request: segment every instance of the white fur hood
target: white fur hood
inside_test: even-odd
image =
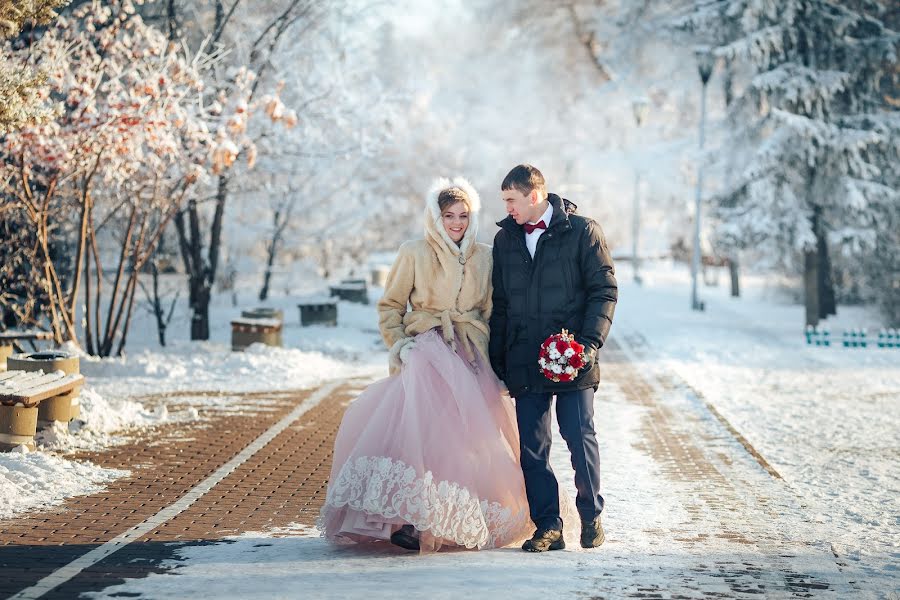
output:
[[[438,179],[432,184],[426,197],[425,208],[425,236],[436,242],[442,242],[446,249],[453,254],[468,257],[474,248],[478,232],[478,217],[481,206],[480,197],[472,185],[465,178],[457,177],[451,180],[443,177]],[[441,212],[438,201],[441,191],[455,187],[465,192],[469,199],[470,210],[469,215],[469,224],[460,246],[451,240],[443,225]]]

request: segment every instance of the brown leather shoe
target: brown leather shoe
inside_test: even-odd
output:
[[[582,524],[580,541],[582,548],[593,548],[602,545],[605,540],[605,534],[602,525],[600,516],[599,515],[591,521],[583,521]]]
[[[543,552],[551,550],[559,550],[565,548],[565,542],[562,536],[562,530],[544,529],[538,529],[534,534],[532,538],[523,543],[522,550],[530,552]]]

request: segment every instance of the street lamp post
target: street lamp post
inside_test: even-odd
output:
[[[641,170],[639,165],[635,163],[635,177],[633,203],[632,251],[633,271],[633,281],[640,286],[642,282],[639,272],[640,265],[639,254],[640,208],[640,182]],[[649,102],[645,97],[634,98],[632,106],[636,125],[639,129],[646,116],[649,106]]]
[[[692,310],[704,310],[704,303],[699,300],[697,282],[700,264],[701,201],[703,177],[702,152],[704,147],[705,135],[706,105],[707,85],[712,73],[715,62],[715,57],[708,46],[697,46],[694,51],[702,84],[701,107],[701,116],[699,130],[699,145],[700,153],[697,169],[697,181],[695,203],[693,250],[691,268],[692,290]]]

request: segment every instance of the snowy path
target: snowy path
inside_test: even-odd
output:
[[[813,517],[762,456],[754,455],[690,388],[643,357],[639,336],[622,331],[603,351],[605,380],[596,397],[596,417],[604,466],[606,545],[590,552],[578,548],[542,555],[527,555],[516,549],[481,552],[451,552],[413,557],[389,545],[335,546],[322,541],[306,523],[245,532],[222,543],[173,545],[152,557],[127,552],[107,567],[120,573],[144,562],[143,575],[83,596],[97,598],[131,596],[148,598],[210,596],[220,598],[269,597],[316,597],[418,598],[544,597],[550,589],[555,597],[718,598],[798,597],[847,598],[886,597],[891,591],[860,579],[833,552],[827,540],[817,539]],[[574,494],[564,443],[557,437],[553,457],[558,476]]]

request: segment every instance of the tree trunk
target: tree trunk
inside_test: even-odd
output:
[[[158,339],[161,347],[165,347],[166,343],[165,335],[167,323],[165,321],[159,293],[159,275],[157,262],[154,258],[151,263],[153,297],[152,299],[154,316],[155,316],[157,324]]]
[[[731,297],[740,297],[739,272],[739,266],[737,256],[733,256],[728,260],[731,283]]]
[[[128,254],[131,247],[131,243],[137,216],[137,208],[132,208],[124,239],[121,244],[118,269],[113,283],[107,313],[105,332],[103,335],[103,340],[99,345],[98,351],[101,356],[108,356],[112,345],[111,339],[115,336],[115,331],[113,325],[116,303],[119,298],[120,288],[122,277],[124,273]]]
[[[228,177],[219,175],[216,197],[216,205],[210,233],[210,243],[208,251],[208,260],[205,264],[202,258],[202,240],[196,203],[191,201],[189,207],[191,237],[189,245],[194,269],[190,269],[190,299],[192,311],[191,340],[208,340],[210,328],[209,323],[209,305],[220,253],[224,211],[228,190]]]
[[[806,250],[804,253],[804,276],[806,325],[816,326],[819,322],[820,316],[819,302],[820,296],[818,288],[819,279],[818,272],[818,256],[816,250]]]
[[[259,300],[265,301],[268,295],[272,271],[281,235],[286,225],[290,214],[290,210],[286,210],[284,222],[281,221],[282,210],[275,210],[273,218],[273,234],[267,247],[267,262],[265,271],[263,284],[259,294]]]
[[[125,314],[125,320],[122,326],[121,336],[119,342],[116,352],[116,356],[121,356],[126,343],[128,334],[130,329],[131,319],[133,312],[133,305],[137,284],[137,271],[134,271],[135,275],[129,282],[131,287],[126,287],[127,301],[127,308]],[[110,350],[111,352],[112,340],[110,339]],[[125,302],[125,298],[123,298],[123,303]]]
[[[210,292],[209,287],[201,284],[198,289],[192,293],[197,301],[192,306],[193,312],[191,324],[191,340],[209,340],[209,312]]]
[[[90,274],[91,252],[86,252],[84,264],[85,297],[84,318],[84,335],[87,354],[94,355],[93,332],[91,316],[92,315],[91,298],[92,295]]]
[[[264,278],[262,287],[259,294],[259,300],[264,301],[267,299],[269,290],[271,276],[272,270],[272,266],[274,257],[271,251],[269,253],[269,257],[266,268],[264,274]]]
[[[817,243],[816,247],[804,249],[804,289],[805,293],[806,325],[816,326],[822,317],[820,304],[822,296],[821,292],[820,261],[820,254],[818,245],[820,238],[819,234],[820,228],[820,207],[814,207],[811,219],[811,229],[816,237]]]
[[[98,353],[101,345],[100,339],[101,323],[100,317],[101,311],[100,307],[102,300],[103,283],[102,274],[102,265],[96,239],[96,232],[92,221],[90,227],[90,234],[91,252],[93,257],[95,274],[96,290],[94,293],[94,334],[95,332],[94,346]]]
[[[836,301],[827,242],[827,240],[820,222],[817,233],[818,267],[819,317],[824,319],[831,315],[836,315]]]
[[[186,274],[188,275],[189,303],[192,312],[191,325],[191,340],[209,340],[209,306],[212,285],[215,275],[215,263],[218,257],[222,220],[221,216],[227,194],[226,184],[220,179],[217,197],[217,217],[214,221],[209,254],[211,259],[210,263],[204,262],[202,254],[203,246],[196,200],[190,200],[187,208],[188,218],[187,227],[182,211],[175,215],[175,223]],[[218,225],[219,231],[215,231]]]

